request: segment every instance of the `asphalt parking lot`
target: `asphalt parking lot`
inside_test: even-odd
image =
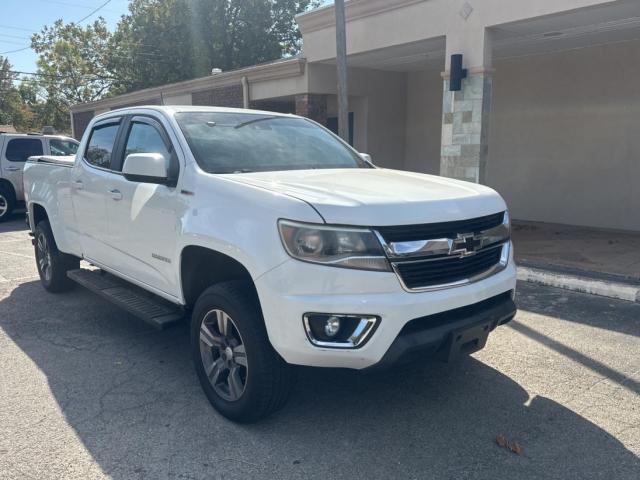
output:
[[[46,293],[38,281],[30,242],[20,215],[0,227],[0,478],[229,479],[239,478],[530,479],[640,479],[640,305],[523,284],[519,285],[518,300],[520,310],[515,321],[492,334],[486,349],[454,364],[428,363],[376,374],[334,370],[300,369],[298,385],[286,409],[258,425],[238,426],[217,415],[201,392],[189,359],[186,325],[159,333],[83,289],[56,296]],[[522,448],[520,455],[498,445],[494,439],[500,435]]]

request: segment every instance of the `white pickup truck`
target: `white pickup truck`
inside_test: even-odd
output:
[[[191,348],[197,374],[208,399],[221,414],[235,421],[255,421],[283,406],[292,387],[295,365],[365,369],[436,355],[447,360],[482,349],[491,330],[513,319],[516,278],[507,208],[502,198],[488,187],[439,177],[379,168],[326,129],[305,118],[259,111],[198,107],[135,107],[105,113],[94,118],[86,130],[75,160],[40,157],[27,163],[23,179],[40,280],[49,292],[64,291],[77,282],[160,328],[185,318],[191,318]],[[80,259],[86,260],[92,267],[80,268]]]

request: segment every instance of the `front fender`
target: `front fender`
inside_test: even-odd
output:
[[[180,224],[181,233],[175,258],[181,258],[182,251],[189,246],[197,246],[207,248],[226,255],[242,264],[247,270],[254,281],[267,272],[281,264],[290,258],[283,247],[278,230],[277,223],[280,217],[313,223],[322,223],[322,219],[312,207],[303,201],[258,187],[248,185],[201,172],[193,177],[191,190],[195,193],[189,206],[182,216]]]

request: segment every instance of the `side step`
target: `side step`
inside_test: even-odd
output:
[[[68,277],[79,284],[155,327],[161,331],[181,321],[184,317],[184,313],[179,307],[174,306],[159,298],[155,298],[141,289],[100,270],[80,269],[67,271]]]

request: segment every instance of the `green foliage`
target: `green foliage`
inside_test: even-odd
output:
[[[38,67],[42,85],[47,91],[56,96],[60,103],[68,105],[93,101],[101,98],[108,93],[116,78],[109,67],[110,58],[109,43],[111,36],[104,20],[100,18],[90,25],[83,27],[73,23],[66,24],[61,20],[56,21],[52,27],[44,27],[41,33],[33,35],[31,47],[39,54]]]
[[[277,0],[273,1],[257,0],[193,0],[195,17],[194,31],[199,51],[204,54],[209,70],[213,67],[229,70],[276,59],[282,56],[297,54],[300,48],[300,35],[294,20],[295,15],[307,9],[311,4],[310,0],[299,1],[291,0]]]
[[[54,94],[48,94],[43,88],[39,80],[31,79],[18,80],[18,74],[14,73],[8,60],[0,57],[0,124],[13,125],[18,132],[40,131],[44,125],[50,125],[60,132],[70,132],[68,107],[58,101],[58,96]]]
[[[117,73],[120,80],[114,87],[113,93],[120,93],[195,77],[193,46],[191,40],[191,0],[132,0],[129,6],[129,14],[122,17],[110,41],[109,48],[111,70]]]
[[[214,67],[226,71],[297,54],[300,50],[300,36],[294,15],[323,3],[318,0],[130,0],[128,14],[122,16],[114,32],[110,32],[102,18],[86,26],[58,21],[32,36],[31,48],[38,54],[38,76],[15,87],[16,77],[7,61],[0,58],[0,123],[12,123],[25,129],[39,128],[43,125],[52,125],[60,131],[69,131],[69,107],[74,104],[90,102],[108,96],[208,75]]]
[[[308,0],[132,0],[129,7],[129,14],[122,18],[111,40],[112,69],[122,80],[113,91],[121,92],[170,83],[202,76],[209,74],[212,68],[220,68],[226,71],[298,53],[300,48],[300,35],[294,20],[295,15],[317,3]]]
[[[18,75],[12,71],[12,67],[8,60],[0,56],[0,124],[12,125],[19,130],[25,130],[29,128],[33,120],[34,115],[31,109],[24,102],[19,88],[15,86]]]

